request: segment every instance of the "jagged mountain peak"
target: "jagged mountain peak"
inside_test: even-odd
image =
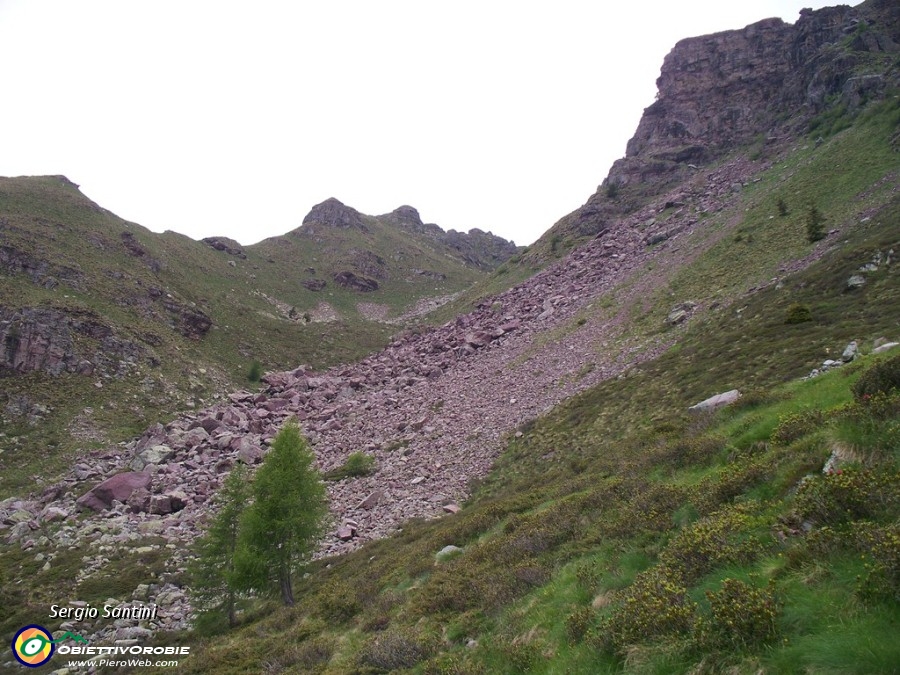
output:
[[[346,205],[337,199],[332,197],[314,206],[304,218],[302,222],[304,226],[315,224],[343,228],[354,228],[367,231],[367,227],[364,222],[362,214],[355,209]]]
[[[389,214],[400,220],[416,226],[421,226],[424,224],[417,209],[408,205],[401,205]]]

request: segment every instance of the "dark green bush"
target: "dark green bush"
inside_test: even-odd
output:
[[[783,217],[788,215],[789,212],[787,204],[783,198],[778,198],[776,204],[778,211],[779,216]]]
[[[834,525],[856,520],[872,519],[878,520],[897,516],[900,505],[900,472],[889,470],[878,470],[850,466],[825,475],[812,477],[805,480],[797,490],[794,509],[801,520],[811,520],[817,523]]]
[[[703,649],[747,650],[771,642],[778,634],[779,607],[771,584],[765,588],[757,588],[743,581],[725,578],[719,591],[707,591],[706,595],[710,604],[710,614],[698,620],[695,630],[695,639]]]
[[[811,205],[808,209],[806,217],[806,228],[807,238],[810,244],[825,238],[826,234],[824,226],[825,218],[815,205]]]
[[[810,309],[807,305],[800,303],[794,303],[788,307],[785,319],[785,324],[797,324],[812,321],[812,314]]]
[[[262,375],[262,367],[260,361],[253,361],[248,371],[247,376],[247,380],[254,383],[259,381]]]
[[[863,401],[880,393],[888,393],[900,389],[900,355],[877,363],[864,371],[853,387],[853,392],[856,400]]]
[[[370,475],[375,472],[375,458],[362,452],[354,452],[349,455],[344,463],[341,467],[325,473],[323,476],[326,480],[339,480],[351,477],[358,477]]]

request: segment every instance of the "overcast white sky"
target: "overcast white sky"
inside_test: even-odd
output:
[[[645,107],[652,103],[661,61],[678,39],[742,26],[773,15],[794,23],[801,8],[839,4],[812,0],[609,2],[578,0],[458,0],[440,3],[415,0],[276,1],[182,0],[0,0],[0,176],[63,174],[80,185],[85,195],[121,216],[156,231],[171,229],[196,238],[222,234],[247,244],[297,228],[312,205],[333,196],[367,214],[382,214],[406,203],[418,208],[424,221],[459,230],[478,227],[525,245],[534,241],[559,218],[584,203],[624,151]]]

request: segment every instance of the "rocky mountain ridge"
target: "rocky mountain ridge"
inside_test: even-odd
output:
[[[466,265],[486,271],[492,270],[520,251],[515,243],[473,227],[468,233],[451,229],[446,231],[434,223],[423,223],[417,209],[408,205],[403,205],[389,213],[378,216],[365,216],[355,209],[344,204],[334,197],[315,205],[303,220],[301,227],[288,234],[293,236],[314,238],[331,228],[343,229],[354,229],[367,234],[372,232],[372,219],[419,237],[423,237],[448,254],[457,257]]]
[[[713,166],[731,153],[751,148],[756,155],[776,157],[788,142],[808,129],[821,113],[840,111],[851,117],[869,101],[878,99],[900,87],[900,6],[890,0],[868,0],[854,7],[843,5],[803,11],[793,25],[777,18],[765,19],[744,28],[680,40],[666,56],[657,83],[657,100],[646,108],[633,137],[627,143],[626,156],[616,161],[599,187],[583,206],[559,220],[524,257],[526,262],[556,257],[565,249],[550,245],[555,241],[576,242],[601,232],[611,221],[634,210],[648,196],[684,181],[700,170]]]

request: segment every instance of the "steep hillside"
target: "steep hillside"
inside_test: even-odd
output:
[[[0,495],[10,494],[37,476],[52,476],[76,453],[127,439],[155,421],[167,419],[180,410],[202,407],[245,381],[255,361],[265,368],[284,368],[306,363],[318,368],[353,361],[386,344],[406,311],[414,313],[462,290],[484,275],[484,270],[516,250],[512,244],[477,231],[465,236],[431,227],[440,235],[416,233],[391,222],[354,213],[365,230],[354,240],[339,224],[316,221],[324,206],[315,207],[297,232],[247,248],[220,237],[198,242],[172,232],[156,234],[119,218],[90,201],[65,177],[0,178],[0,392],[1,462],[18,463],[23,452],[30,455],[30,469],[0,478]],[[440,241],[454,236],[468,246],[487,238],[494,248],[480,259]]]

